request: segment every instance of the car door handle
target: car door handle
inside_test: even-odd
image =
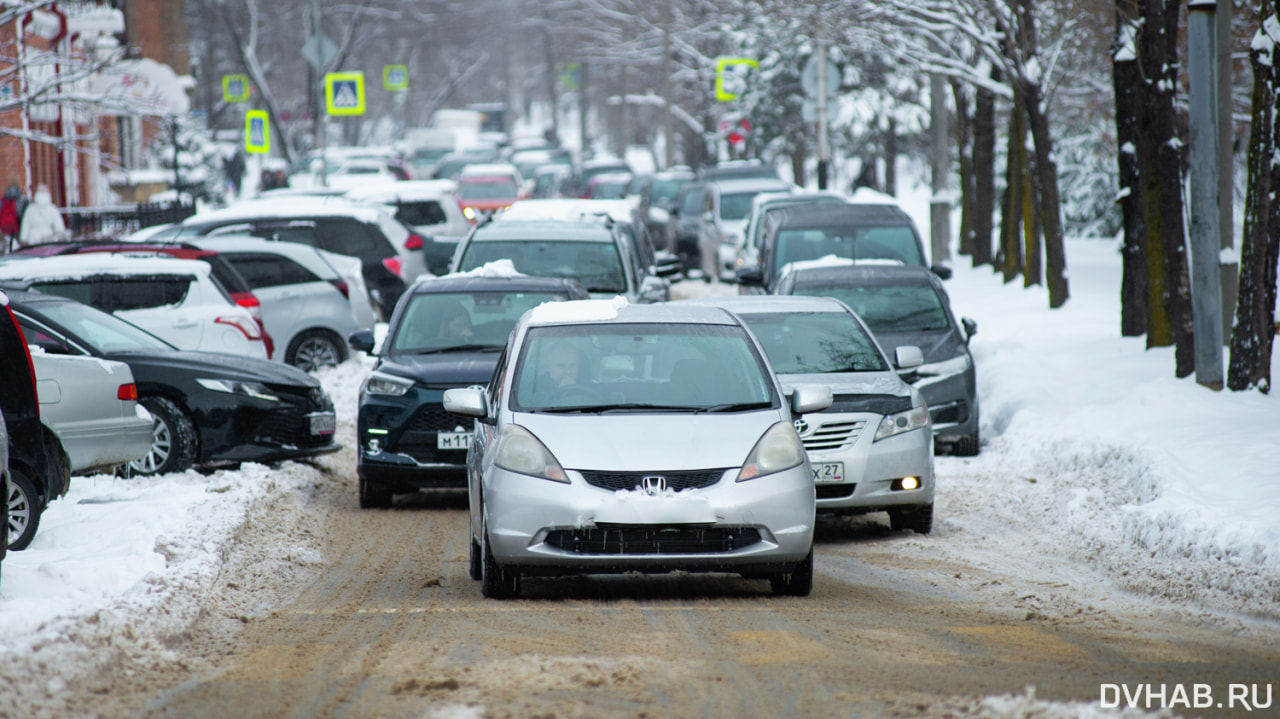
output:
[[[187,328],[194,327],[198,324],[196,321],[188,317],[179,317],[173,321],[173,327],[178,328]]]

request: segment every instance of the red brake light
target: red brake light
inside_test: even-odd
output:
[[[422,249],[425,244],[424,238],[415,233],[411,233],[404,243],[405,249],[413,250]]]
[[[329,281],[346,299],[350,300],[349,291],[349,284],[345,280],[335,279]]]
[[[240,330],[248,340],[262,340],[262,330],[255,320],[247,323],[242,317],[232,316],[220,316],[215,319],[215,323],[223,324],[232,326]]]
[[[231,298],[236,305],[252,310],[261,307],[260,300],[251,292],[234,292],[230,294]]]
[[[119,400],[137,401],[138,395],[136,384],[130,383],[128,384],[119,385],[117,396]]]
[[[383,265],[394,274],[404,280],[403,271],[401,260],[397,257],[390,257],[382,260]]]

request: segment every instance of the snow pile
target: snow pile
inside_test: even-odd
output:
[[[550,302],[544,303],[530,310],[530,322],[538,324],[548,324],[597,321],[604,321],[616,319],[620,310],[630,304],[624,296],[618,295],[611,299],[576,300],[561,302]]]
[[[463,272],[456,272],[447,276],[451,277],[505,278],[522,277],[526,276],[515,268],[513,261],[509,259],[502,259],[489,262],[479,267]]]

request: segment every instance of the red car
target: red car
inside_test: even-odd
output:
[[[522,179],[514,166],[497,164],[468,165],[459,177],[456,198],[467,219],[474,224],[509,206],[522,197]]]

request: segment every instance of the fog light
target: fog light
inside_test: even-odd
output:
[[[904,477],[897,482],[898,487],[897,488],[901,490],[914,490],[920,488],[920,480],[916,477]]]
[[[380,439],[374,438],[370,438],[367,444],[368,451],[371,453],[376,454],[381,452],[381,443]]]

